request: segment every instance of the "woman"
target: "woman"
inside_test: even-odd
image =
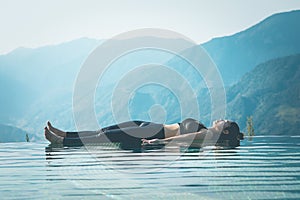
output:
[[[53,127],[50,122],[47,123],[47,127],[45,127],[45,138],[54,144],[62,144],[65,146],[81,146],[85,144],[110,143],[111,142],[120,144],[122,149],[136,149],[141,148],[141,145],[150,144],[163,144],[171,141],[186,142],[191,142],[203,141],[204,139],[210,139],[217,142],[217,145],[236,147],[240,145],[240,140],[243,139],[243,135],[240,131],[238,125],[234,122],[223,120],[218,120],[214,122],[212,127],[207,128],[200,122],[194,119],[189,118],[179,123],[168,125],[142,121],[131,121],[103,128],[97,131],[66,132]]]

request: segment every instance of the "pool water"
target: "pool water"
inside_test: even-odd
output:
[[[0,193],[1,199],[300,199],[300,136],[264,136],[259,137],[247,138],[241,143],[241,147],[234,149],[219,149],[208,147],[201,149],[188,149],[178,146],[169,146],[162,150],[156,149],[151,149],[140,152],[136,152],[120,150],[111,146],[97,146],[70,148],[49,147],[47,143],[0,143]]]

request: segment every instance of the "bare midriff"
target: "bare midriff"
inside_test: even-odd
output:
[[[164,125],[164,128],[165,138],[167,138],[175,136],[180,135],[180,128],[179,124],[175,123],[177,124]]]

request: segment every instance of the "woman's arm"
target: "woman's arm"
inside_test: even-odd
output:
[[[189,133],[182,135],[175,136],[163,139],[154,139],[150,140],[142,139],[143,144],[163,144],[168,143],[172,141],[177,142],[189,142],[190,144],[191,140],[193,142],[199,142],[203,141],[206,136],[209,135],[210,135],[210,131],[209,131],[205,129],[200,130],[202,131],[191,133]]]

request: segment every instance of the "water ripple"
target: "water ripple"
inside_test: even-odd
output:
[[[242,146],[235,149],[218,149],[214,148],[194,149],[188,149],[180,147],[171,147],[164,150],[149,150],[138,153],[100,146],[85,148],[47,148],[47,143],[14,143],[0,144],[0,193],[2,198],[7,199],[72,199],[76,198],[85,199],[300,199],[300,155],[299,151],[300,137],[259,136],[243,141]]]

